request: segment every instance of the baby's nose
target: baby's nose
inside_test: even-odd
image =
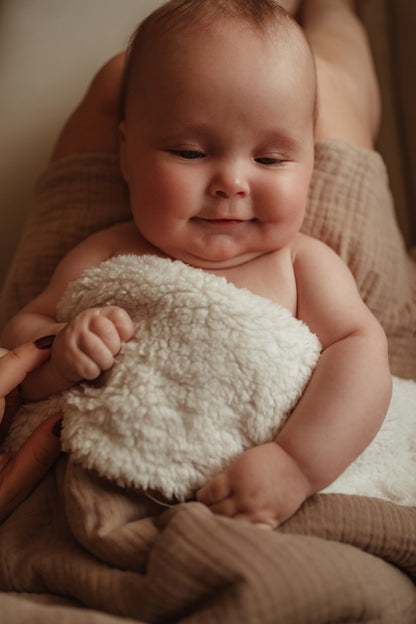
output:
[[[210,194],[219,198],[246,197],[249,192],[249,186],[242,170],[235,167],[224,168],[219,169],[219,170],[212,179],[210,186]]]

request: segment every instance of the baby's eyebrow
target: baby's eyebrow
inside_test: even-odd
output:
[[[208,124],[202,123],[191,124],[185,122],[184,124],[167,122],[166,125],[159,126],[153,129],[151,133],[155,136],[157,141],[174,145],[196,139],[203,142],[208,141],[212,136],[212,131],[209,130]]]
[[[263,140],[259,143],[266,148],[277,148],[286,152],[291,153],[300,149],[305,141],[303,136],[298,136],[284,129],[273,130],[266,134],[265,133]]]
[[[182,120],[166,119],[162,124],[152,129],[152,133],[157,143],[165,144],[173,148],[195,141],[202,147],[213,143],[227,145],[227,134],[216,126],[212,126],[209,121],[201,120],[190,121],[186,119]],[[269,128],[259,128],[258,132],[254,132],[250,139],[253,151],[276,151],[289,157],[299,152],[304,144],[305,138],[302,134],[295,134],[291,128],[275,126]]]

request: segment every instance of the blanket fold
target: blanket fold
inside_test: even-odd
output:
[[[120,616],[147,623],[226,624],[334,624],[338,622],[352,622],[413,624],[416,610],[416,526],[414,509],[396,506],[379,500],[339,495],[316,495],[306,503],[296,515],[276,531],[266,531],[243,522],[216,516],[200,503],[183,503],[166,510],[150,501],[142,494],[124,489],[62,457],[54,473],[49,473],[32,494],[0,528],[0,590],[51,594],[50,603],[55,606],[60,595],[88,608],[88,616],[83,609],[65,611],[68,622],[78,622],[118,624]],[[57,607],[37,605],[33,612],[43,614],[34,624],[56,624]],[[26,604],[12,605],[7,624],[20,624],[22,614],[27,614]],[[0,593],[0,605],[8,605],[7,595]],[[97,610],[106,613],[108,619],[101,620]],[[31,534],[27,530],[27,517],[31,518]]]

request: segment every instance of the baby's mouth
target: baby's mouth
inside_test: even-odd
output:
[[[230,228],[246,222],[247,221],[243,219],[229,218],[204,218],[196,217],[193,219],[200,222],[205,223],[209,226],[223,228]]]
[[[210,224],[214,225],[223,226],[230,226],[238,224],[243,222],[242,220],[236,219],[210,219],[212,220],[208,220]]]

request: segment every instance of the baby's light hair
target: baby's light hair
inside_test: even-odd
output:
[[[300,31],[304,40],[308,44],[303,32],[294,19],[274,0],[169,0],[146,18],[138,27],[133,34],[128,47],[127,61],[122,83],[119,106],[120,121],[125,118],[127,96],[135,61],[147,44],[154,39],[154,35],[159,35],[164,32],[171,32],[197,23],[202,27],[215,21],[230,17],[237,18],[266,33],[273,26],[285,27],[286,33],[293,26]]]

